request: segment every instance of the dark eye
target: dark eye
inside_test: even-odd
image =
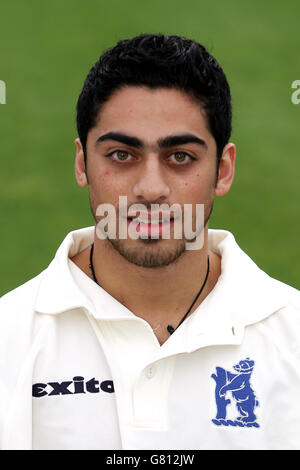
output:
[[[128,152],[123,150],[118,150],[113,152],[109,155],[114,161],[121,162],[128,161],[132,159],[132,155]]]
[[[168,158],[170,159],[172,163],[174,163],[178,165],[181,165],[189,163],[193,158],[191,156],[184,152],[175,152]]]

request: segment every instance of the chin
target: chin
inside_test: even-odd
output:
[[[140,267],[151,268],[155,268],[167,266],[178,260],[181,255],[185,252],[185,240],[171,240],[173,241],[167,240],[157,239],[147,238],[149,239],[139,239],[134,241],[114,239],[108,239],[112,247],[116,251],[124,258],[131,263]]]

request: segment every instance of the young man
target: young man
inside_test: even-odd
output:
[[[228,82],[219,64],[199,43],[175,36],[143,35],[119,43],[103,55],[88,74],[77,105],[76,178],[80,186],[88,185],[95,226],[71,232],[63,242],[50,266],[37,277],[3,297],[0,306],[1,367],[0,436],[2,449],[300,449],[300,349],[299,345],[300,317],[299,291],[272,279],[259,269],[237,245],[232,234],[221,230],[207,230],[215,196],[226,195],[234,178],[235,146],[229,142],[231,130],[231,103]],[[177,235],[176,230],[186,228],[185,222],[190,222],[193,230]]]

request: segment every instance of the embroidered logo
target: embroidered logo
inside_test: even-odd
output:
[[[251,374],[252,374],[254,366],[254,361],[247,358],[232,367],[237,373],[232,373],[220,367],[216,367],[216,374],[212,374],[211,376],[216,382],[215,394],[217,410],[216,418],[211,421],[218,426],[224,425],[227,426],[254,427],[259,427],[259,425],[256,421],[256,416],[254,413],[255,407],[259,405],[250,383]],[[238,412],[238,417],[231,419],[227,419],[227,407],[231,404],[231,400],[228,398],[228,394],[232,398]]]

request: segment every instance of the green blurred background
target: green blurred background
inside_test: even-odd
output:
[[[75,105],[87,72],[105,49],[114,45],[117,40],[146,32],[184,35],[202,42],[221,64],[231,85],[234,111],[232,140],[237,144],[237,161],[235,182],[229,194],[216,200],[210,227],[228,229],[234,233],[240,246],[270,275],[299,288],[300,282],[299,214],[300,136],[300,106],[291,103],[291,83],[300,78],[300,5],[298,1],[245,1],[231,0],[214,2],[165,0],[140,1],[134,0],[86,1],[54,0],[50,2],[31,0],[26,2],[15,0],[0,5],[0,79],[6,82],[6,105],[0,105],[1,173],[0,195],[1,221],[1,245],[0,296],[36,275],[48,265],[62,240],[69,231],[92,224],[87,189],[78,188],[74,177]]]

